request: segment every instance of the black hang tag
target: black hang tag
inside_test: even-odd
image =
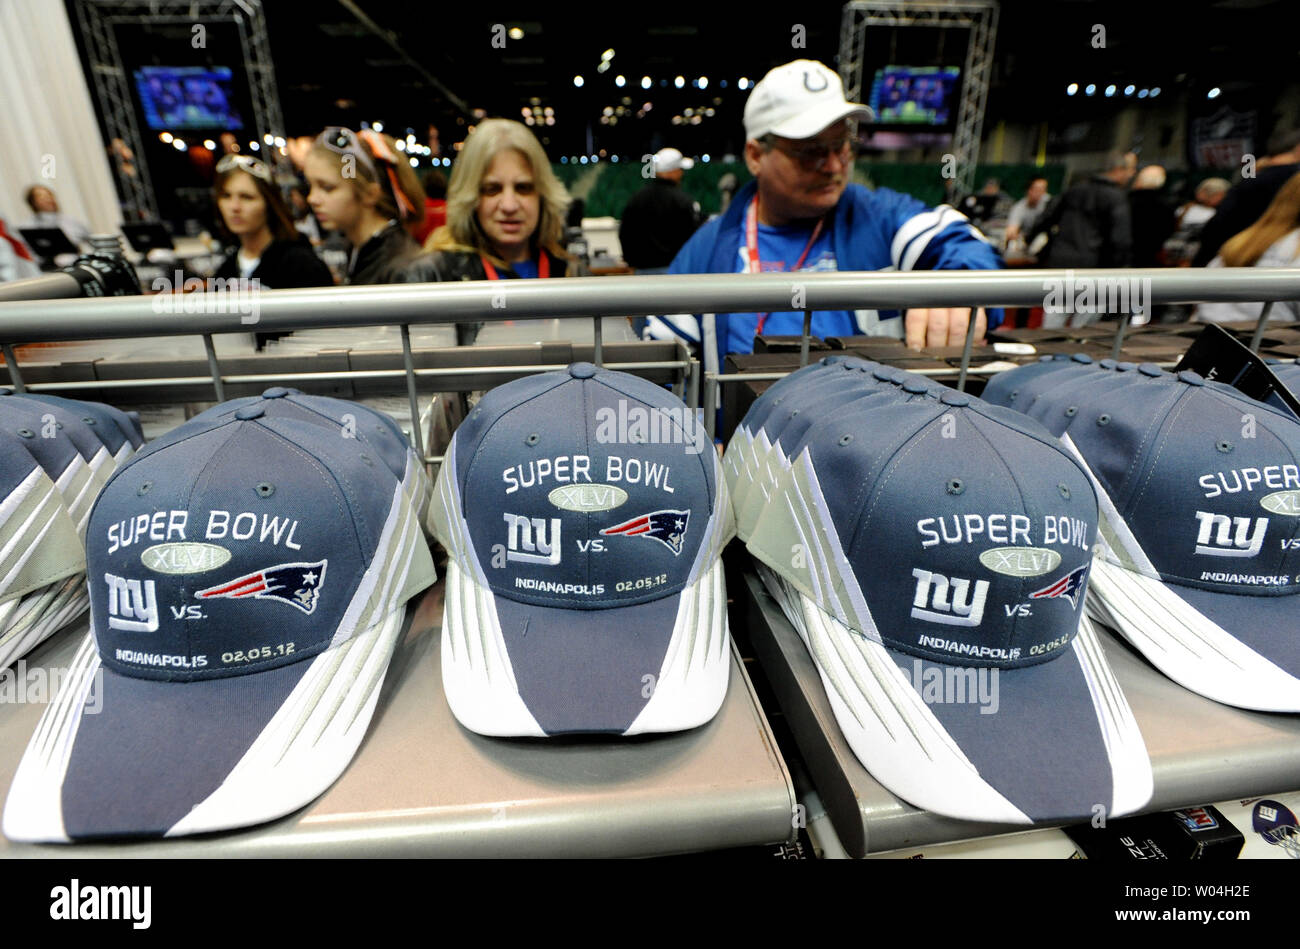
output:
[[[1227,384],[1256,400],[1288,412],[1300,421],[1300,402],[1274,374],[1265,362],[1231,334],[1218,325],[1208,324],[1192,344],[1176,367],[1174,371],[1192,370],[1208,380]]]

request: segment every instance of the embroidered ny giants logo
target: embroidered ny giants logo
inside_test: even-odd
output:
[[[990,584],[985,580],[975,581],[972,594],[970,580],[962,578],[950,579],[942,575],[914,567],[912,574],[918,580],[911,618],[948,625],[976,627],[982,620],[986,597]],[[931,600],[931,587],[934,591]]]
[[[561,519],[555,518],[550,519],[549,538],[546,518],[533,518],[503,512],[503,518],[509,526],[507,559],[511,561],[549,565],[555,565],[561,563]]]
[[[159,627],[155,581],[128,579],[105,573],[104,578],[108,585],[108,626],[112,629],[141,632],[156,632]]]
[[[1247,517],[1232,517],[1200,511],[1196,511],[1199,526],[1195,554],[1225,557],[1244,558],[1257,556],[1262,546],[1268,523],[1268,518],[1256,518],[1252,532],[1251,519]]]

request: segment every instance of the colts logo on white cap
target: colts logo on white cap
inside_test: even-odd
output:
[[[803,83],[806,89],[811,92],[816,93],[826,90],[829,85],[829,81],[824,74],[804,71],[803,76]],[[817,76],[821,81],[821,86],[814,86],[810,80],[813,76]]]

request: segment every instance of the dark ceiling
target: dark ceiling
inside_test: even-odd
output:
[[[743,143],[741,116],[748,93],[737,86],[792,58],[809,57],[837,66],[843,4],[805,1],[776,16],[771,5],[623,2],[592,4],[425,2],[418,0],[264,0],[269,44],[286,126],[287,135],[313,135],[326,126],[380,122],[401,138],[410,128],[423,143],[429,123],[438,125],[445,155],[480,115],[520,118],[522,108],[552,109],[554,124],[537,128],[552,158],[606,152],[632,158],[670,144],[690,154],[737,152]],[[1300,77],[1296,0],[1191,0],[1177,4],[1111,0],[1006,0],[1001,5],[984,129],[987,136],[998,121],[1100,129],[1132,101],[1100,94],[1107,85],[1160,88],[1164,99],[1136,103],[1139,108],[1160,108],[1183,93],[1188,104],[1184,120],[1229,106],[1259,111],[1262,136],[1277,122],[1300,125],[1300,116],[1273,116],[1279,95]],[[874,28],[866,38],[867,79],[880,64],[951,65],[965,61],[964,30]],[[128,61],[179,65],[193,56],[238,68],[238,40],[219,41],[221,26],[206,51],[189,50],[191,22],[168,6],[168,22],[120,33]],[[1064,95],[1070,82],[1098,84],[1096,96]],[[607,49],[614,52],[606,73],[596,71]],[[689,108],[698,122],[672,123]],[[1205,96],[1213,87],[1223,90],[1215,102]],[[651,89],[641,89],[642,76],[652,77]]]
[[[290,133],[311,134],[327,124],[380,120],[400,135],[412,127],[422,140],[427,122],[439,124],[444,150],[474,119],[462,109],[515,118],[535,99],[554,110],[555,124],[540,130],[553,157],[601,149],[632,156],[667,143],[691,153],[734,151],[741,143],[740,120],[746,93],[736,88],[739,77],[758,78],[773,65],[804,55],[835,65],[840,45],[841,4],[801,2],[782,17],[751,5],[604,3],[599,5],[494,3],[423,4],[404,0],[327,0],[306,6],[271,0],[265,10],[283,107]],[[1161,3],[1008,0],[1001,8],[987,118],[1021,122],[1095,120],[1123,108],[1124,100],[1064,96],[1069,81],[1159,86],[1166,95],[1186,88],[1197,102],[1215,85],[1224,90],[1219,102],[1265,108],[1300,67],[1294,0]],[[955,33],[926,30],[910,34],[920,50],[909,57],[953,60],[963,47]],[[714,108],[698,125],[673,126],[671,118],[687,109]],[[868,38],[868,54],[889,58],[888,30]],[[604,108],[628,109],[615,126],[599,123]],[[503,39],[497,25],[522,28],[523,39]],[[605,49],[616,52],[607,73],[596,72]],[[643,119],[634,115],[646,100],[654,107]],[[688,83],[679,91],[671,82],[680,73]],[[804,48],[791,46],[803,25]],[[692,85],[702,75],[710,81],[703,91]],[[645,74],[655,83],[647,93],[640,85]],[[614,82],[621,73],[629,82],[620,90]]]

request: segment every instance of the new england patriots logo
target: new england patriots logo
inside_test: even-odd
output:
[[[671,550],[675,556],[680,555],[690,515],[690,511],[662,510],[646,514],[612,527],[602,529],[600,533],[607,536],[612,535],[641,536],[655,539]]]
[[[1084,579],[1089,566],[1085,564],[1040,590],[1030,594],[1030,598],[1068,598],[1073,608],[1077,608],[1079,598],[1084,591],[1085,583]]]
[[[276,565],[197,592],[195,598],[248,598],[280,600],[310,615],[316,607],[327,566],[327,560],[314,563],[292,563]]]

